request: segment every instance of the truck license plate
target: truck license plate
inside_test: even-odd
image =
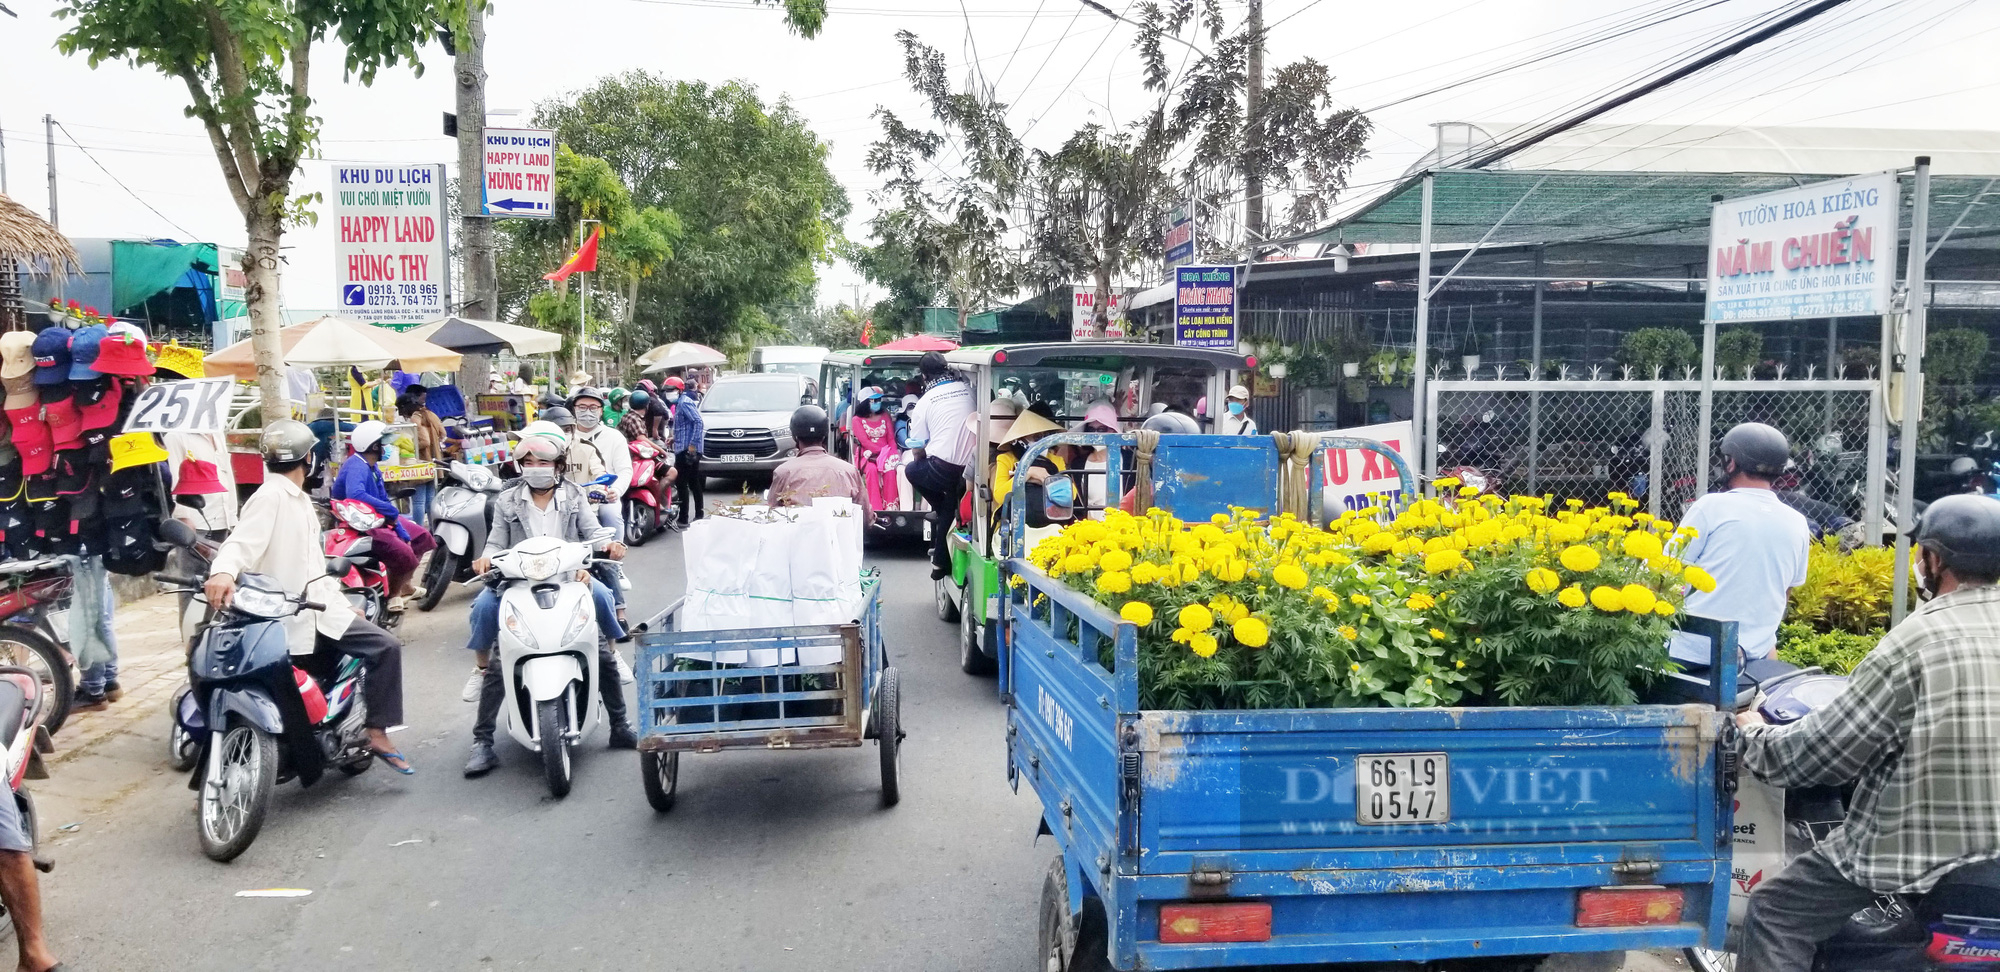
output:
[[[1356,765],[1356,817],[1358,824],[1371,825],[1448,822],[1450,818],[1449,764],[1447,754],[1441,753],[1420,753],[1359,755]]]
[[[720,458],[726,462],[747,462],[753,459],[752,455],[744,454],[726,454]]]

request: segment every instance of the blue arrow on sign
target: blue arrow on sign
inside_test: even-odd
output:
[[[511,211],[519,209],[539,209],[544,208],[543,204],[530,201],[524,201],[508,198],[508,199],[489,201],[489,207],[504,209]]]

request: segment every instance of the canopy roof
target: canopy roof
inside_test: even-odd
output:
[[[1734,198],[1850,176],[1759,173],[1438,169],[1433,184],[1432,238],[1435,245],[1477,244],[1499,222],[1491,243],[1559,244],[1604,242],[1707,246],[1713,194]],[[1930,234],[1934,241],[1957,221],[1948,246],[2000,248],[2000,176],[1933,176],[1931,184]],[[1420,173],[1400,183],[1336,223],[1292,240],[1307,243],[1420,243],[1423,187]],[[1903,226],[1908,227],[1909,207],[1903,209]]]
[[[81,270],[78,254],[67,238],[35,213],[4,194],[0,194],[0,260],[13,260],[21,270],[33,275],[52,273],[67,275]]]
[[[1113,370],[1141,360],[1167,362],[1204,366],[1217,370],[1244,370],[1254,365],[1244,355],[1229,351],[1180,347],[1171,345],[1109,342],[1042,342],[1005,345],[986,345],[962,348],[946,354],[947,363],[961,367],[1016,366],[1038,366],[1052,361],[1067,365],[1091,366]]]
[[[519,356],[557,353],[565,340],[561,334],[512,324],[452,316],[427,323],[403,333],[445,348],[461,352],[492,353],[506,348]]]
[[[280,333],[287,366],[310,368],[333,367],[383,368],[393,363],[404,371],[458,371],[463,356],[404,333],[332,316],[281,328]],[[208,355],[203,361],[209,375],[225,375],[247,381],[257,377],[250,338]]]

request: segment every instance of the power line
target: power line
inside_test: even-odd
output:
[[[168,217],[130,188],[93,155],[79,143],[62,122],[56,121],[56,127],[60,128],[73,145],[89,159],[115,183],[129,195],[158,217],[191,240],[198,239],[198,236]]]
[[[1101,38],[1098,44],[1079,66],[1078,70],[1044,109],[1034,118],[1030,120],[1027,126],[1022,132],[1020,138],[1025,139],[1026,135],[1052,110],[1062,97],[1076,82],[1115,31],[1115,27]],[[1117,19],[1124,20],[1124,14],[1129,12],[1136,0],[1128,0],[1124,10]]]
[[[1007,62],[993,81],[994,89],[993,93],[997,94],[997,86],[1003,81],[1015,58],[1021,50],[1034,26],[1035,22],[1046,5],[1047,0],[1040,0],[1034,16],[1024,28],[1015,48],[1009,53]]]

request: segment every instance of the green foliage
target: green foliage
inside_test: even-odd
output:
[[[1994,410],[1992,402],[1981,399],[1974,384],[1984,370],[1990,346],[1986,333],[1969,328],[1951,328],[1927,334],[1923,363],[1924,377],[1924,404],[1922,416],[1922,433],[1930,448],[1942,451],[1958,451],[1963,447],[1956,445],[1995,427],[1987,420]]]
[[[1700,350],[1694,339],[1683,330],[1675,328],[1651,327],[1638,329],[1625,335],[1620,344],[1620,361],[1634,369],[1635,377],[1651,379],[1657,370],[1667,377],[1678,377],[1684,368],[1698,366],[1700,361]]]
[[[1747,377],[1747,373],[1762,361],[1763,351],[1763,334],[1752,328],[1732,328],[1718,334],[1716,341],[1716,363],[1726,378],[1734,379]]]
[[[1810,547],[1807,581],[1791,591],[1785,621],[1790,624],[1805,625],[1816,631],[1861,634],[1887,628],[1892,600],[1894,548],[1873,546],[1844,551],[1836,538],[1828,538]]]
[[[1927,383],[1942,390],[1957,390],[1971,385],[1983,370],[1990,344],[1986,333],[1969,328],[1954,328],[1937,331],[1926,336],[1923,368]]]
[[[1162,129],[1139,126],[1127,131],[1113,131],[1091,123],[1078,130],[1055,153],[1036,153],[1035,178],[1037,201],[1030,227],[1029,277],[1045,291],[1075,281],[1089,281],[1096,288],[1099,308],[1107,308],[1111,280],[1155,259],[1159,246],[1158,214],[1164,209],[1168,186],[1163,167],[1167,142]]]
[[[1787,623],[1780,627],[1776,652],[1780,659],[1802,667],[1817,666],[1832,674],[1849,675],[1865,656],[1875,648],[1886,632],[1877,629],[1864,633],[1843,631],[1821,632],[1806,624]]]

